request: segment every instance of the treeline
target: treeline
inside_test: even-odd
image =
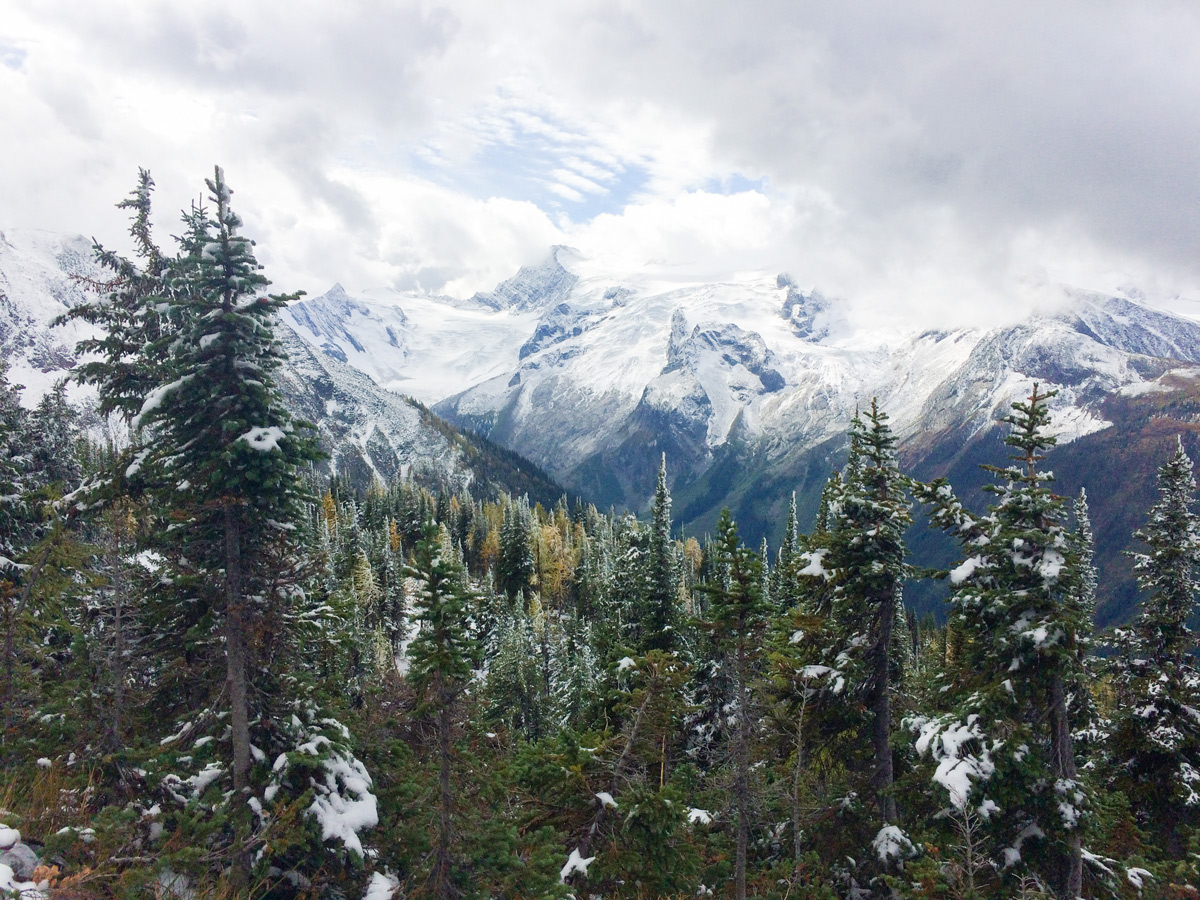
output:
[[[104,327],[78,377],[97,386],[102,410],[132,423],[131,446],[94,448],[79,434],[60,390],[26,412],[0,371],[0,595],[3,622],[0,842],[1,890],[43,887],[76,897],[929,897],[1190,897],[1200,882],[1200,683],[1188,618],[1196,607],[1200,554],[1192,465],[1181,447],[1163,466],[1136,560],[1143,606],[1128,628],[1092,634],[1096,581],[1086,500],[1056,497],[1044,470],[1048,394],[1034,391],[1004,419],[1011,460],[990,469],[992,504],[968,510],[946,482],[920,483],[900,471],[886,415],[873,404],[849,424],[849,461],[828,480],[815,523],[798,523],[793,503],[780,548],[746,548],[727,513],[704,541],[672,536],[666,458],[646,521],[566,500],[531,504],[526,496],[473,496],[406,479],[359,493],[346,481],[318,482],[308,430],[284,411],[270,375],[279,362],[270,315],[288,297],[268,297],[219,170],[209,184],[212,206],[191,209],[176,253],[163,252],[149,235],[149,175],[130,198],[137,260],[97,251],[112,275],[95,303],[72,313]],[[903,540],[918,507],[962,545],[956,565],[938,573],[915,568]],[[952,592],[946,625],[915,621],[903,604],[903,586],[923,577],[948,579]]]

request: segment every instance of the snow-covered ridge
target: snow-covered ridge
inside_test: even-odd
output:
[[[1173,363],[1200,363],[1200,325],[1122,298],[1066,289],[1061,311],[1002,328],[877,332],[851,329],[836,300],[800,290],[789,276],[758,274],[723,283],[674,283],[597,271],[570,249],[556,247],[542,265],[525,268],[491,292],[463,301],[385,291],[349,298],[340,289],[296,305],[287,313],[302,338],[395,389],[411,393],[450,419],[479,430],[527,456],[572,486],[588,460],[616,453],[632,440],[665,440],[701,471],[717,450],[733,439],[776,456],[838,438],[856,408],[877,397],[903,442],[920,441],[941,433],[971,434],[985,428],[1035,381],[1060,392],[1052,404],[1052,427],[1062,443],[1107,427],[1097,408],[1106,395],[1154,380]]]
[[[289,358],[276,377],[295,416],[316,424],[324,447],[331,455],[330,465],[363,481],[375,477],[383,480],[415,469],[460,486],[474,480],[461,450],[450,439],[423,421],[421,410],[403,396],[384,390],[363,373],[340,360],[335,348],[312,347],[283,322],[278,334]],[[76,365],[75,343],[94,332],[86,324],[74,322],[53,328],[51,322],[74,306],[89,300],[87,283],[103,282],[107,274],[94,263],[91,240],[34,231],[10,231],[0,234],[0,345],[11,383],[23,385],[22,402],[31,407]],[[326,308],[309,311],[326,329],[347,322],[341,338],[351,341],[355,332],[382,333],[388,341],[387,329],[404,316],[370,318],[372,313],[337,289]],[[264,450],[276,435],[262,428],[245,435],[251,445]],[[85,402],[94,397],[94,391],[71,384],[70,395]]]
[[[81,236],[64,236],[42,231],[10,229],[0,233],[0,354],[9,367],[9,382],[26,386],[21,401],[31,408],[75,362],[74,347],[77,341],[94,335],[94,331],[84,323],[76,322],[52,330],[48,326],[53,319],[86,300],[86,288],[81,279],[102,279],[103,273],[93,260],[91,241]],[[91,394],[87,390],[72,388],[71,395],[76,398]]]
[[[295,378],[326,379],[342,392],[325,397],[333,407],[308,410],[333,420],[357,403],[356,422],[338,431],[364,450],[384,436],[416,451],[410,424],[380,427],[351,394],[378,397],[378,386],[414,397],[453,421],[482,432],[537,463],[570,487],[580,488],[601,469],[619,478],[653,445],[678,461],[672,473],[695,479],[730,442],[786,469],[796,454],[840,440],[855,409],[877,398],[905,447],[966,438],[987,428],[1036,381],[1059,392],[1051,405],[1052,427],[1062,443],[1105,428],[1100,402],[1114,392],[1152,391],[1165,370],[1200,363],[1200,324],[1129,300],[1067,289],[1057,311],[1002,328],[882,332],[852,328],[838,301],[800,288],[789,276],[761,273],[718,284],[601,271],[568,248],[554,248],[543,263],[524,268],[493,290],[463,300],[376,288],[353,297],[340,286],[289,306],[282,318],[295,334]],[[79,336],[44,324],[83,298],[83,289],[70,275],[96,276],[88,240],[31,232],[0,240],[0,346],[34,399],[75,360],[70,349]],[[604,500],[641,502],[617,493]]]

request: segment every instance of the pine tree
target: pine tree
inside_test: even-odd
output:
[[[1116,663],[1117,708],[1109,742],[1113,787],[1126,793],[1138,824],[1156,839],[1168,859],[1182,859],[1185,849],[1184,836],[1200,827],[1200,724],[1194,711],[1200,707],[1200,676],[1194,662],[1196,639],[1186,624],[1200,595],[1200,519],[1194,510],[1196,487],[1192,462],[1179,441],[1173,454],[1158,472],[1158,502],[1150,509],[1146,525],[1134,534],[1149,551],[1131,553],[1144,599],[1136,620],[1118,634],[1122,652]]]

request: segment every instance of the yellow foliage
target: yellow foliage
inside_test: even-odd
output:
[[[331,493],[327,491],[322,498],[321,503],[328,533],[332,535],[336,533],[337,525],[337,513],[336,504]]]

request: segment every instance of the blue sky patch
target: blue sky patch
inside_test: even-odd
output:
[[[0,65],[13,70],[18,71],[23,69],[27,53],[25,49],[0,41]]]
[[[442,165],[435,154],[418,155],[413,161],[413,170],[431,180],[479,198],[498,196],[532,202],[552,216],[566,215],[574,223],[586,222],[603,213],[620,213],[645,187],[649,180],[648,167],[634,160],[613,160],[610,153],[600,151],[583,136],[546,120],[544,129],[531,130],[509,120],[503,133],[487,135],[480,153],[467,165],[452,166]]]

